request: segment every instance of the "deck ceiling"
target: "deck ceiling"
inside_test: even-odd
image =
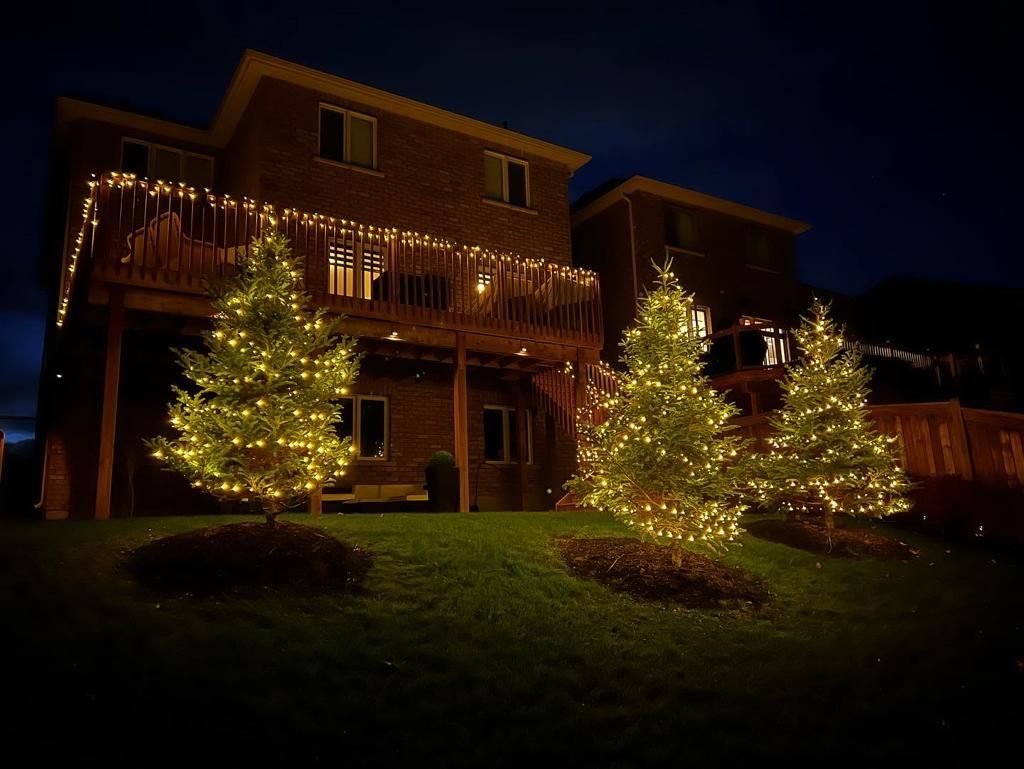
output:
[[[359,347],[368,354],[454,364],[457,338],[460,333],[466,338],[467,365],[528,373],[536,373],[577,359],[580,350],[576,344],[541,341],[519,336],[463,331],[379,319],[344,316],[340,330],[359,339]],[[136,313],[138,319],[154,315],[176,315],[185,319],[181,326],[182,333],[197,334],[206,326],[205,320],[210,317],[210,303],[207,297],[178,295],[145,289],[126,288],[125,293],[125,308]],[[103,284],[90,284],[89,304],[108,304],[110,290]]]

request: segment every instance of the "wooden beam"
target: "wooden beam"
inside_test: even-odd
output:
[[[98,466],[94,517],[100,520],[109,519],[111,511],[111,497],[117,410],[125,307],[123,289],[112,289],[110,296],[106,344],[106,349],[98,457]]]
[[[949,400],[949,412],[952,431],[954,454],[959,465],[960,474],[963,479],[969,481],[974,479],[973,459],[965,423],[965,415],[958,398]]]
[[[469,482],[470,477],[469,466],[468,421],[468,392],[467,383],[466,340],[464,334],[458,333],[456,339],[456,359],[454,368],[453,387],[454,421],[454,443],[456,463],[459,473],[459,512],[468,512],[470,495]]]
[[[321,515],[322,511],[323,491],[322,487],[315,489],[309,496],[308,501],[308,511],[312,516],[317,517]]]
[[[528,470],[529,470],[528,455],[529,451],[527,419],[529,413],[526,392],[526,381],[520,381],[515,384],[516,420],[517,428],[519,480],[519,509],[525,511],[527,507],[527,501],[529,482]]]
[[[557,427],[555,419],[550,413],[545,412],[545,446],[544,465],[545,499],[549,509],[554,509],[556,503],[561,496],[561,490],[556,488],[556,464],[557,444],[556,431]],[[551,489],[551,494],[548,493],[547,489]]]

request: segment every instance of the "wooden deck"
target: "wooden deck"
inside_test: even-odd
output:
[[[187,298],[205,298],[207,282],[232,274],[247,245],[271,230],[285,234],[303,265],[305,286],[316,304],[351,317],[420,328],[467,332],[575,348],[599,349],[602,343],[600,285],[596,273],[543,261],[487,251],[425,234],[363,224],[338,217],[301,211],[113,173],[100,177],[96,188],[91,267],[92,283],[130,286],[135,304],[142,304],[147,291],[152,293],[152,310],[202,314],[203,305]]]

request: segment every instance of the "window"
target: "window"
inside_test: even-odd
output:
[[[483,414],[484,430],[484,457],[486,462],[503,463],[514,463],[519,461],[519,448],[518,411],[513,407],[490,405],[485,405]],[[527,446],[525,458],[528,463],[533,463],[533,447],[532,422],[529,411],[525,413]]]
[[[745,243],[745,258],[747,266],[758,270],[778,272],[778,243],[768,232],[761,230],[748,232]]]
[[[485,151],[484,160],[485,182],[485,198],[506,203],[517,207],[528,208],[530,204],[529,191],[529,166],[526,161],[489,151]]]
[[[364,243],[357,246],[351,240],[331,238],[328,242],[328,291],[335,295],[373,299],[374,281],[384,273],[384,255],[380,245]]]
[[[319,110],[319,157],[338,162],[366,168],[376,168],[377,164],[376,132],[377,126],[376,118],[342,109],[321,103]]]
[[[213,183],[213,157],[134,139],[123,138],[122,142],[121,171],[134,174],[140,177],[161,180],[169,182],[181,182],[199,188],[210,188]]]
[[[694,216],[690,211],[676,208],[665,208],[665,241],[667,246],[689,250],[694,250],[696,246],[696,236]]]
[[[710,307],[694,305],[692,309],[692,326],[699,337],[706,337],[712,332]]]
[[[767,346],[762,365],[767,366],[774,366],[790,362],[790,358],[788,332],[784,329],[773,326],[762,326],[759,330]],[[742,316],[739,322],[741,326],[747,326],[765,324],[772,324],[771,320],[746,316]]]
[[[387,398],[382,396],[358,395],[342,399],[340,404],[341,420],[336,425],[336,430],[340,438],[352,437],[358,458],[364,460],[386,460],[388,456],[388,409],[389,403]]]

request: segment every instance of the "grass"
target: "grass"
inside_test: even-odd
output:
[[[0,608],[7,650],[2,659],[5,745],[26,745],[36,757],[67,755],[146,764],[211,758],[358,765],[519,766],[529,762],[625,766],[780,757],[791,763],[818,761],[840,764],[978,755],[1014,741],[1024,683],[1022,563],[980,551],[913,537],[922,557],[910,563],[827,559],[752,538],[725,558],[766,580],[775,596],[769,609],[754,614],[696,611],[640,602],[568,574],[551,539],[559,535],[623,535],[619,524],[595,514],[496,513],[475,515],[294,516],[371,550],[375,560],[362,594],[301,597],[272,592],[258,598],[194,599],[156,595],[138,586],[118,566],[127,550],[166,534],[223,522],[223,518],[178,518],[0,527]]]

